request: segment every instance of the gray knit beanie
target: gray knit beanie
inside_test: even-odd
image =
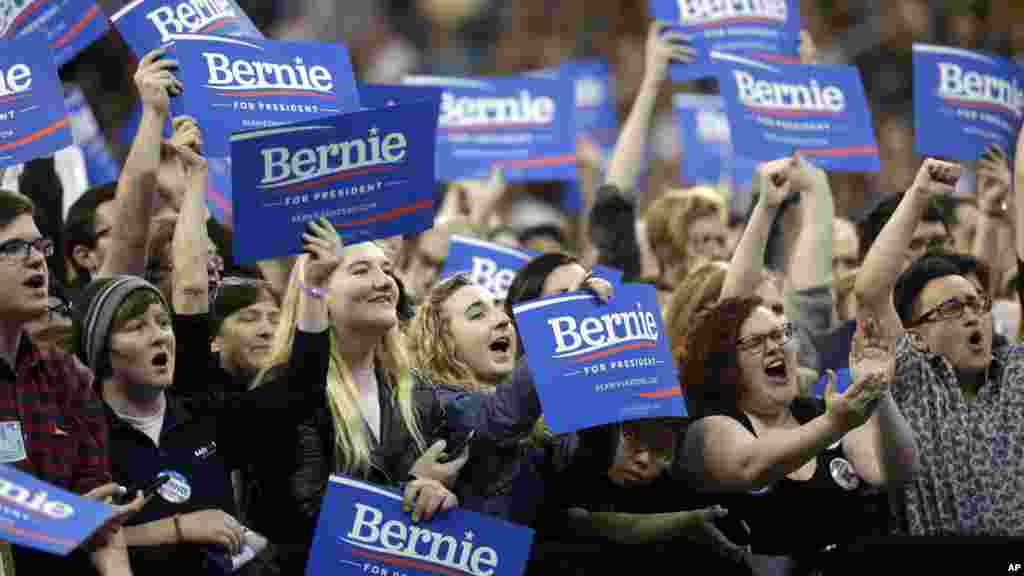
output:
[[[80,294],[73,308],[73,328],[77,355],[99,378],[104,367],[103,355],[116,312],[132,292],[139,290],[149,290],[156,294],[160,301],[169,310],[167,304],[159,290],[149,282],[137,276],[124,275],[98,279],[90,283]]]

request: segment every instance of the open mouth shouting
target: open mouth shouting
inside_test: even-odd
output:
[[[779,385],[785,385],[788,380],[788,372],[784,357],[778,356],[767,360],[764,369],[765,374],[771,383]]]
[[[153,357],[150,364],[155,368],[157,372],[165,372],[169,370],[170,354],[165,351],[158,351]]]

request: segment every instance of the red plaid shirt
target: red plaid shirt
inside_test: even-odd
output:
[[[108,426],[102,402],[92,388],[94,374],[75,357],[60,351],[43,351],[36,347],[26,334],[22,334],[16,358],[15,373],[7,362],[0,361],[0,422],[20,422],[27,458],[10,464],[36,477],[73,492],[84,493],[111,481],[108,447]]]

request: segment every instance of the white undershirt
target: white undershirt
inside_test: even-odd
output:
[[[378,392],[378,384],[375,372],[372,370],[361,372],[353,372],[353,375],[359,395],[360,407],[364,420],[373,434],[378,443],[380,440],[380,406]]]
[[[137,430],[141,432],[151,439],[158,448],[166,411],[166,398],[161,395],[159,408],[157,412],[150,416],[137,417],[122,413],[112,406],[111,407],[117,417],[124,421]]]

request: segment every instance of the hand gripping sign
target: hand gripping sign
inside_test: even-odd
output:
[[[564,433],[595,426],[629,420],[686,415],[677,375],[669,349],[654,288],[650,285],[626,284],[618,287],[612,302],[601,305],[595,296],[579,293],[538,300],[517,306],[513,309],[518,332],[525,348],[527,362],[536,383],[546,420],[553,432]]]
[[[418,86],[434,86],[443,88],[437,138],[437,175],[440,180],[485,179],[495,164],[503,167],[507,181],[572,181],[576,179],[574,108],[574,87],[571,81],[559,79],[520,77],[470,79],[435,77],[407,77],[403,84]]]
[[[180,39],[227,37],[262,39],[263,35],[234,0],[132,0],[111,17],[111,21],[137,57],[141,58],[150,51]]]
[[[712,52],[725,52],[764,62],[799,63],[800,12],[798,0],[649,0],[650,14],[656,19],[677,23],[681,31],[689,36],[698,53],[698,60],[691,64],[672,64],[671,71],[673,81],[682,82],[717,75],[719,64],[709,57]]]
[[[232,160],[234,239],[234,253],[238,264],[300,253],[307,222],[324,217],[332,222],[348,244],[425,230],[433,225],[434,144],[438,102],[427,100],[384,109],[368,110],[286,126],[236,134],[232,138]]]
[[[12,40],[0,41],[0,167],[23,163],[33,159],[51,155],[55,152],[72,144],[70,124],[65,108],[63,89],[58,79],[56,66],[44,39],[37,34]]]
[[[175,115],[184,114],[194,116],[204,131],[205,154],[214,157],[226,157],[229,152],[228,140],[233,132],[273,127],[359,110],[359,102],[348,52],[343,46],[317,43],[220,38],[212,40],[183,40],[176,42],[172,51],[180,66],[179,77],[187,88],[182,95],[172,100]]]
[[[437,516],[428,523],[412,524],[408,513],[402,511],[402,496],[388,489],[340,476],[332,476],[328,482],[305,576],[323,576],[339,574],[363,574],[417,576],[435,575],[448,576],[520,576],[524,573],[533,538],[533,530],[495,518],[455,508]]]
[[[758,161],[768,161],[800,152],[822,169],[832,171],[880,171],[880,162],[869,109],[859,73],[853,66],[817,66],[793,64],[767,64],[723,53],[715,53],[712,58],[723,65],[719,81],[729,116],[733,146],[736,154]]]
[[[39,480],[9,465],[0,465],[0,538],[15,544],[58,555],[67,555],[89,537],[113,515],[114,510],[110,505],[86,499]]]
[[[106,17],[94,0],[30,0],[13,1],[9,0],[0,4],[0,38],[12,38],[38,33],[42,35],[46,42],[58,67],[62,66],[69,61],[78,53],[103,36],[109,28]]]
[[[921,44],[913,46],[915,150],[920,154],[970,162],[977,160],[989,144],[997,144],[1012,157],[1015,150],[1016,136],[1021,127],[1024,110],[1024,72],[1017,63],[995,56],[963,49]]]

